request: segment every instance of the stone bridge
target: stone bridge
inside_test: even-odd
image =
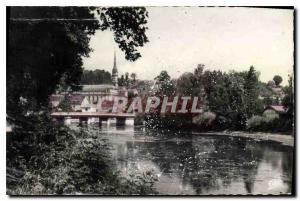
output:
[[[90,124],[95,123],[111,125],[134,125],[134,119],[135,115],[134,114],[126,113],[109,113],[89,112],[54,112],[50,114],[52,115],[51,116],[55,121],[59,121],[62,122],[66,124],[78,123],[80,124],[85,123]]]

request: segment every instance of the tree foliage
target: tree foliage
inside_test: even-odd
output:
[[[198,82],[196,76],[192,73],[183,73],[177,80],[176,89],[177,93],[184,95],[195,96],[199,94],[201,90],[201,86]]]
[[[118,86],[125,86],[125,80],[124,75],[121,75],[120,79],[119,77],[118,80]]]
[[[81,82],[80,83],[84,85],[99,84],[111,84],[111,74],[109,72],[102,70],[96,69],[98,70],[91,71],[93,70],[84,70],[81,78]]]
[[[95,8],[100,17],[100,29],[103,30],[109,29],[113,31],[115,40],[119,46],[121,50],[125,51],[125,57],[127,60],[134,61],[142,55],[137,51],[137,47],[142,47],[145,43],[149,41],[145,33],[148,28],[146,27],[147,22],[148,14],[147,10],[143,7],[109,7],[107,8]]]
[[[253,116],[261,115],[265,106],[273,104],[280,104],[274,98],[275,92],[265,83],[259,81],[259,74],[252,65],[248,71],[237,72],[232,70],[228,72],[204,70],[204,65],[199,64],[193,73],[188,72],[181,75],[176,81],[176,85],[172,85],[172,80],[166,71],[162,71],[155,79],[158,87],[157,95],[176,95],[197,96],[203,99],[203,104],[204,112],[211,112],[216,115],[209,123],[209,126],[194,122],[195,125],[204,129],[218,129],[222,130],[227,129],[242,130],[247,129],[247,121],[252,122],[256,122],[257,118],[252,118],[256,120],[250,120]],[[286,130],[279,127],[292,128],[291,124],[293,121],[293,89],[292,82],[290,79],[289,86],[284,88],[286,95],[282,103],[288,108],[288,120],[280,119],[268,124],[264,129],[273,131]],[[156,125],[161,125],[166,126],[170,124],[166,122],[175,122],[176,126],[181,125],[183,121],[185,126],[189,125],[191,118],[196,119],[202,119],[206,116],[201,113],[198,117],[188,116],[182,117],[176,114],[163,118],[155,114],[146,118],[150,126]],[[182,121],[177,121],[179,116]],[[266,121],[259,121],[261,123]],[[162,121],[166,119],[168,121]]]
[[[82,68],[82,56],[88,56],[91,50],[89,47],[90,36],[98,29],[103,30],[111,30],[114,34],[114,38],[120,49],[124,51],[126,59],[133,61],[142,56],[137,52],[137,48],[143,46],[148,40],[145,34],[146,30],[147,16],[147,12],[145,8],[133,7],[112,7],[106,8],[84,7],[11,7],[7,9],[9,14],[8,36],[7,80],[7,114],[10,120],[16,124],[19,117],[25,117],[48,107],[48,96],[63,83],[76,91],[81,80]]]
[[[131,73],[130,76],[132,80],[132,84],[135,84],[136,83],[137,75],[136,73]]]
[[[99,128],[93,129],[82,128],[79,130],[71,130],[68,128],[50,124],[46,121],[36,122],[36,132],[29,132],[25,133],[24,130],[16,130],[14,134],[8,142],[8,167],[14,167],[7,174],[15,179],[9,179],[7,183],[8,194],[13,195],[46,195],[77,194],[93,194],[116,195],[128,195],[137,194],[142,195],[155,193],[153,185],[157,179],[151,171],[143,173],[136,172],[125,177],[121,177],[109,152],[110,146],[107,141],[103,140],[97,132]],[[22,176],[17,178],[14,176],[17,168]],[[18,149],[14,148],[19,145]],[[28,140],[24,140],[25,136]],[[20,146],[21,142],[23,146]]]
[[[74,91],[78,89],[81,81],[82,69],[82,57],[87,57],[91,50],[89,46],[90,37],[98,30],[111,30],[114,34],[115,41],[125,53],[126,59],[133,61],[141,56],[136,50],[148,41],[145,34],[147,18],[147,12],[145,8],[123,7],[102,8],[86,7],[11,7],[7,9],[9,18],[7,49],[8,53],[7,62],[7,120],[13,123],[14,129],[7,142],[7,158],[8,194],[66,194],[82,193],[115,194],[148,194],[152,192],[153,178],[151,174],[139,175],[135,178],[123,179],[115,172],[110,163],[107,148],[101,143],[100,139],[88,132],[75,132],[52,123],[48,111],[49,96],[58,88],[70,88]],[[69,101],[66,97],[61,106],[70,108]]]
[[[295,107],[294,103],[295,99],[294,94],[294,81],[293,76],[289,76],[288,86],[284,88],[284,90],[286,95],[284,97],[282,101],[282,103],[287,109],[287,113],[285,119],[286,117],[286,125],[283,125],[289,130],[293,130],[294,128],[294,119]]]
[[[249,118],[253,116],[255,114],[261,113],[263,108],[262,102],[258,99],[259,95],[259,88],[258,75],[253,66],[251,66],[249,70],[246,74],[244,78],[245,82],[244,88],[245,90],[245,97],[246,111],[247,118]]]
[[[202,81],[206,95],[207,103],[209,107],[209,110],[217,114],[216,120],[219,124],[220,127],[225,127],[237,129],[243,129],[246,124],[246,119],[262,111],[262,105],[258,97],[259,93],[258,88],[258,76],[254,68],[255,67],[250,67],[249,71],[245,72],[238,72],[232,71],[228,73],[224,73],[220,71],[205,71],[203,74],[203,81]]]
[[[279,86],[283,80],[281,76],[277,75],[276,74],[273,78],[273,82],[274,81],[276,86]]]
[[[129,74],[127,71],[125,74],[126,75],[122,74],[118,79],[118,85],[120,86],[127,87],[131,87],[132,85],[136,85],[137,79],[137,75],[138,74],[134,73]]]
[[[166,95],[170,95],[174,94],[175,90],[175,88],[173,82],[172,83],[171,78],[167,72],[168,71],[161,71],[161,73],[156,77],[155,78],[156,83],[158,88],[158,93],[161,94]]]
[[[70,97],[67,95],[65,95],[64,99],[60,102],[57,108],[61,111],[68,112],[72,112],[73,110],[71,104]]]

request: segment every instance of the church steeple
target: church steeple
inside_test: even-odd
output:
[[[117,69],[116,62],[116,52],[114,48],[114,63],[113,68],[116,69]]]
[[[114,60],[112,72],[112,82],[115,87],[118,87],[118,73],[116,61],[116,51],[114,48]]]

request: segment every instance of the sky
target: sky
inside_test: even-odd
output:
[[[119,75],[129,72],[129,73],[136,72],[138,79],[144,79],[151,80],[159,74],[162,70],[166,70],[172,78],[177,78],[185,72],[193,72],[198,64],[204,64],[206,70],[218,70],[227,71],[232,70],[241,71],[248,70],[252,64],[260,74],[260,79],[265,82],[273,79],[274,75],[279,75],[283,77],[283,84],[287,84],[288,75],[293,73],[293,66],[294,62],[293,55],[294,48],[293,39],[293,10],[256,8],[246,8],[194,7],[146,7],[149,13],[147,34],[149,42],[139,49],[142,57],[134,62],[127,61],[123,53],[114,41],[112,32],[108,31],[97,31],[91,38],[90,45],[93,50],[88,58],[83,58],[84,68],[89,70],[102,69],[112,72],[114,49],[116,47],[117,64]]]

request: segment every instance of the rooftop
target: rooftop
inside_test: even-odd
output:
[[[114,89],[114,86],[109,84],[104,84],[102,85],[82,85],[82,91],[86,92],[101,91],[108,89]]]
[[[278,113],[286,113],[286,107],[285,107],[281,105],[269,105],[271,106],[267,106],[266,109],[271,109],[277,112]]]

